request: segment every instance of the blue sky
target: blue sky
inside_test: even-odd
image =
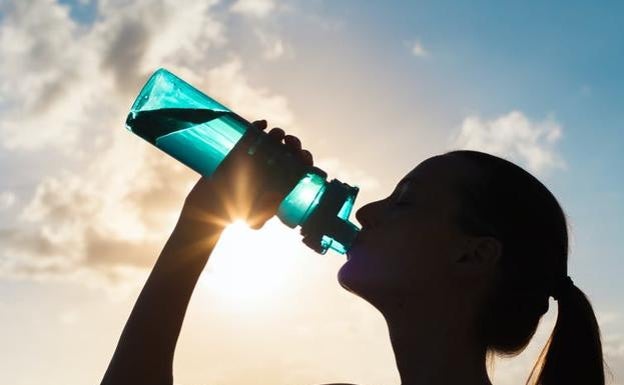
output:
[[[0,1],[0,173],[0,315],[5,326],[0,339],[12,342],[0,352],[0,369],[12,384],[98,382],[141,283],[164,241],[194,174],[175,168],[173,162],[123,130],[124,115],[151,70],[165,66],[251,120],[265,118],[299,136],[329,174],[362,187],[356,207],[384,196],[405,173],[427,157],[466,144],[507,157],[537,174],[559,199],[573,226],[569,274],[591,298],[601,321],[616,385],[624,383],[624,271],[620,248],[624,225],[624,110],[624,5],[620,2],[449,2],[295,1],[259,0],[149,3],[117,1]],[[276,235],[292,240],[291,259],[266,259],[284,276],[310,276],[306,279],[282,282],[273,294],[275,314],[242,307],[231,310],[224,302],[252,301],[228,296],[221,264],[215,263],[189,310],[177,365],[179,383],[242,383],[246,378],[229,377],[235,369],[279,383],[324,382],[394,383],[397,379],[383,321],[369,308],[337,287],[334,276],[342,260],[311,255],[292,232],[276,224],[249,243]],[[242,315],[279,325],[281,316],[301,326],[282,336],[281,349],[318,342],[318,350],[295,352],[287,363],[272,352],[265,352],[268,373],[254,366],[253,357],[235,355],[249,347],[243,339],[231,336],[221,372],[208,373],[198,362],[217,353],[201,343],[220,338],[231,319]],[[495,384],[521,383],[549,331],[547,322],[525,355],[499,365]],[[331,319],[315,309],[295,309],[295,302],[306,302],[343,311]],[[259,349],[264,342],[250,325],[247,343]],[[245,252],[224,241],[220,256]],[[324,349],[339,338],[342,346]],[[298,374],[290,378],[280,377],[284,371]],[[497,136],[507,126],[512,134]]]

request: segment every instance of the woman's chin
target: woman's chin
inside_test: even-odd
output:
[[[363,297],[367,293],[371,291],[375,285],[374,282],[375,277],[374,277],[367,273],[366,267],[359,264],[352,259],[344,263],[338,271],[337,276],[338,281],[342,287],[348,291]]]
[[[403,284],[402,286],[400,277],[387,271],[384,271],[381,267],[371,266],[356,258],[351,258],[341,266],[337,274],[337,279],[340,285],[346,290],[360,297],[379,309],[388,301],[397,298],[404,297],[408,288]]]
[[[342,287],[349,291],[353,292],[352,287],[352,273],[350,270],[350,262],[348,259],[341,267],[337,273],[337,277],[338,281]]]

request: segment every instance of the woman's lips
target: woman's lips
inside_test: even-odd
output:
[[[363,240],[363,233],[364,232],[360,231],[353,242],[351,248],[347,251],[346,256],[347,254],[347,260],[349,260],[352,256],[354,251],[358,248],[359,248]]]

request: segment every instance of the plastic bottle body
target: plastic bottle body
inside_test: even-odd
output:
[[[164,69],[160,69],[153,74],[143,88],[134,103],[126,121],[127,128],[202,175],[209,178],[247,131],[248,123],[233,113],[227,108],[183,81]]]
[[[306,244],[319,253],[323,253],[330,248],[342,253],[347,251],[359,229],[348,220],[358,189],[335,180],[328,182],[325,173],[320,169],[299,164],[292,159],[284,146],[266,140],[266,135],[253,127],[245,120],[221,104],[204,94],[166,70],[160,69],[153,74],[143,88],[134,103],[126,121],[126,127],[131,131],[202,175],[209,178],[233,151],[242,151],[267,165],[267,176],[277,188],[285,191],[285,196],[278,209],[277,215],[283,223],[292,228],[300,226]],[[243,137],[251,138],[254,145],[248,148],[241,148]]]

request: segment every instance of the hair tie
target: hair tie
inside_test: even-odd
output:
[[[561,297],[565,295],[568,290],[574,286],[574,283],[570,277],[566,275],[566,276],[561,278],[556,281],[552,291],[551,295],[553,299],[558,301]]]

